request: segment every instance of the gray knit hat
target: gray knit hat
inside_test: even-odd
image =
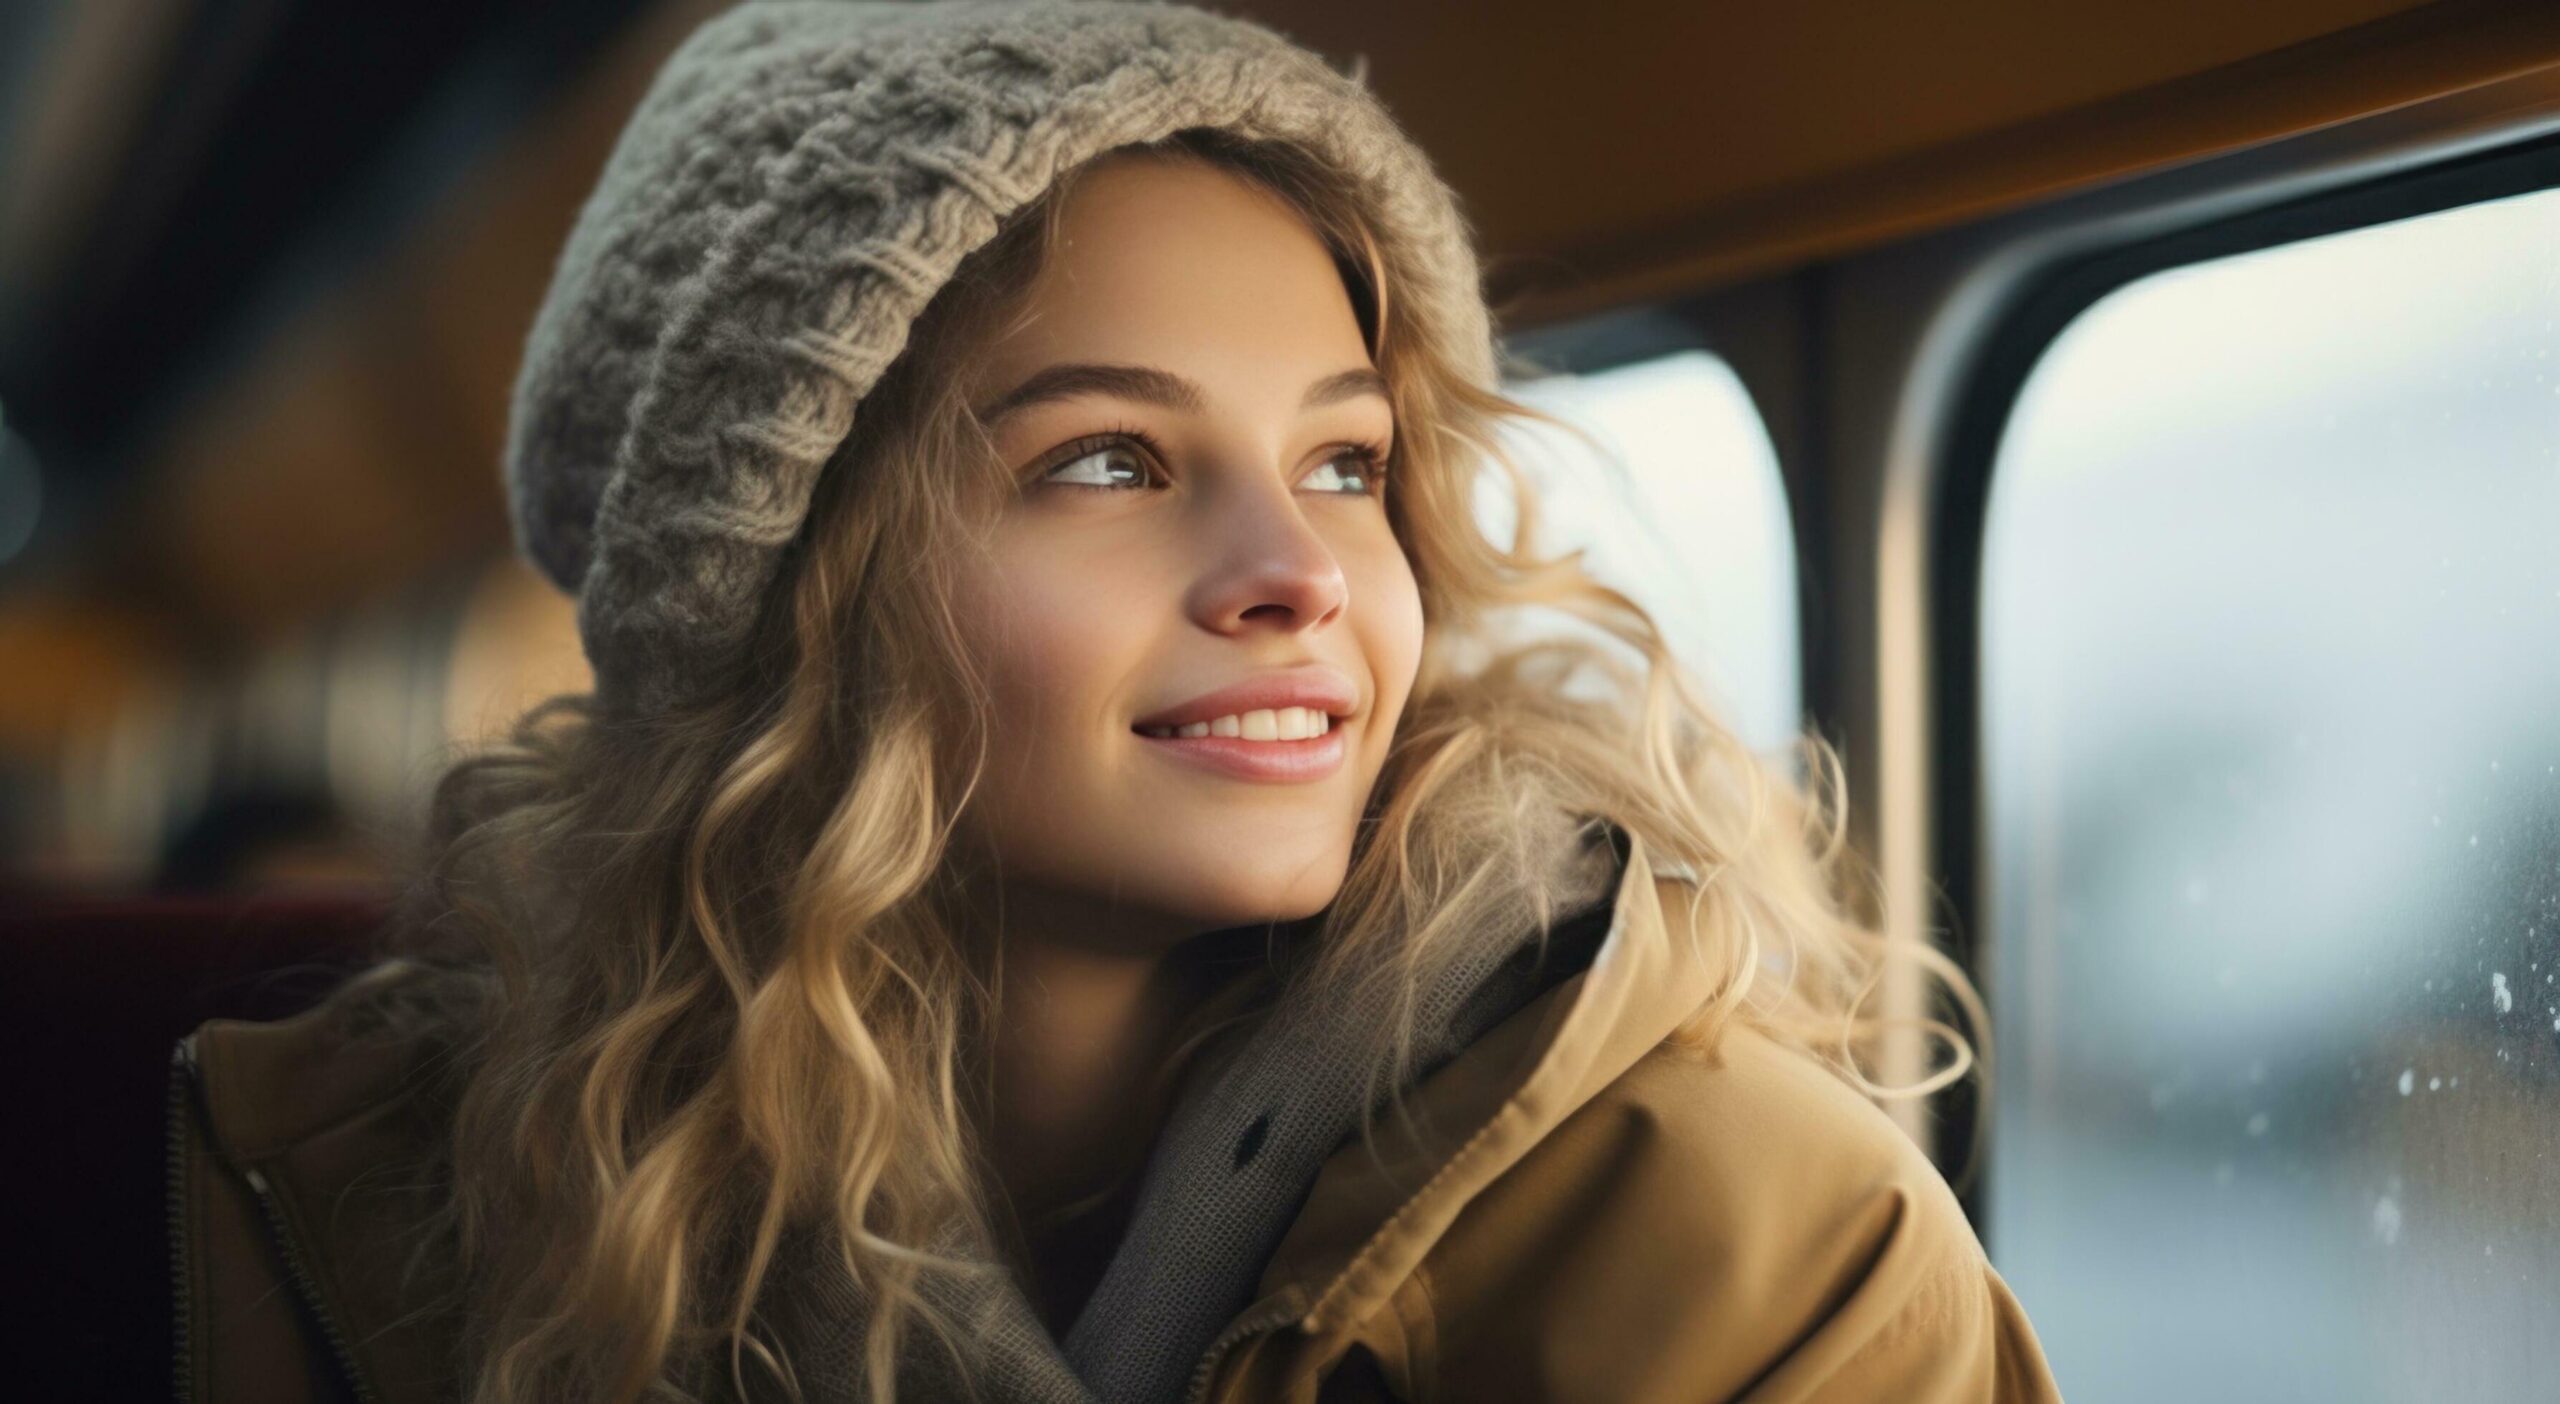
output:
[[[1301,143],[1351,176],[1373,221],[1400,304],[1465,373],[1490,388],[1497,362],[1471,234],[1450,191],[1362,81],[1256,23],[1155,0],[946,0],[942,3],[751,0],[706,22],[672,54],[627,124],[566,243],[530,333],[513,400],[504,470],[520,547],[553,580],[579,596],[580,631],[604,701],[619,710],[652,711],[683,702],[737,657],[786,546],[804,521],[818,471],[851,432],[860,401],[904,346],[913,320],[966,257],[1063,171],[1110,149],[1201,125]]]

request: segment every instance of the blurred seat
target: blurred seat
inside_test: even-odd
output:
[[[0,890],[0,1026],[11,1129],[7,1142],[10,1277],[20,1284],[12,1326],[25,1349],[12,1352],[10,1395],[21,1398],[166,1398],[172,1345],[164,1181],[164,1124],[171,1050],[177,1039],[207,1017],[274,1018],[305,1008],[361,963],[389,908],[383,896],[82,898]]]

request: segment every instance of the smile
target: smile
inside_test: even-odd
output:
[[[1301,783],[1326,778],[1340,769],[1346,754],[1345,733],[1332,728],[1330,717],[1316,710],[1312,718],[1286,724],[1270,710],[1228,716],[1175,728],[1138,728],[1137,733],[1153,750],[1228,778],[1271,783]],[[1277,709],[1281,714],[1312,709]]]
[[[1300,740],[1329,733],[1332,717],[1319,708],[1289,707],[1255,710],[1177,726],[1139,726],[1140,734],[1160,738],[1235,737],[1250,741],[1279,741]]]

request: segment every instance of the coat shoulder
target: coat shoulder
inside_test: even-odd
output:
[[[1468,1204],[1408,1287],[1429,1319],[1427,1372],[1441,1397],[1532,1397],[1544,1400],[1750,1400],[1864,1399],[2041,1401],[2055,1397],[2031,1326],[1991,1264],[1953,1192],[1928,1157],[1883,1110],[1811,1057],[1736,1021],[1709,1052],[1663,1044],[1647,1052]]]
[[[208,1020],[188,1035],[182,1050],[193,1066],[201,1109],[217,1144],[234,1163],[248,1164],[267,1159],[349,1123],[414,1098],[422,1090],[410,1050],[389,1040],[358,1034],[332,1005],[326,1003],[293,1016],[272,1021]]]
[[[1913,1222],[1905,1226],[1944,1236],[1946,1250],[1979,1255],[1980,1246],[1954,1193],[1928,1155],[1885,1111],[1812,1056],[1738,1021],[1728,1026],[1711,1052],[1664,1044],[1648,1052],[1593,1100],[1593,1120],[1638,1131],[1640,1149],[1704,1192],[1695,1228],[1720,1240],[1796,1235],[1820,1237],[1888,1194]]]
[[[388,1401],[441,1397],[452,1323],[442,1312],[413,1310],[412,1292],[443,1287],[432,1252],[422,1257],[421,1173],[446,1120],[411,1050],[388,1038],[358,1032],[327,1004],[290,1018],[264,1022],[208,1020],[178,1045],[169,1168],[181,1393],[203,1400],[319,1400],[366,1393]]]

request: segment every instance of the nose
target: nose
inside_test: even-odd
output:
[[[1205,537],[1210,543],[1209,563],[1191,593],[1190,611],[1201,626],[1221,633],[1238,633],[1260,627],[1291,633],[1306,632],[1331,624],[1347,605],[1347,583],[1336,553],[1309,521],[1288,485],[1272,475],[1250,487],[1227,492]]]

